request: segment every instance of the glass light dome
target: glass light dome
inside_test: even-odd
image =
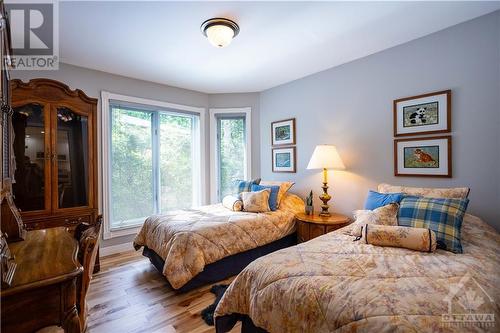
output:
[[[210,43],[216,47],[224,47],[230,44],[234,36],[234,31],[229,27],[225,25],[213,25],[208,27],[205,32]]]
[[[215,18],[205,21],[201,26],[202,32],[207,38],[212,45],[219,48],[222,48],[230,44],[232,40],[239,32],[239,26],[234,22],[230,20],[222,18]]]

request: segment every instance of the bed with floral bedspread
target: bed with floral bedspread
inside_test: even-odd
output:
[[[278,251],[258,259],[245,268],[232,283],[216,308],[216,329],[218,333],[227,332],[237,320],[242,320],[259,332],[266,331],[274,333],[285,332],[412,332],[500,331],[500,235],[491,227],[478,218],[471,215],[466,215],[462,227],[463,254],[456,254],[442,250],[431,253],[419,252],[400,248],[380,247],[356,242],[341,229],[296,246]],[[459,316],[463,314],[488,315],[483,317],[471,316]]]
[[[164,263],[162,272],[173,288],[177,289],[182,287],[203,270],[208,265],[230,256],[263,246],[281,239],[295,231],[295,224],[294,217],[297,212],[304,210],[304,202],[298,197],[289,193],[282,200],[279,208],[275,211],[264,213],[234,212],[219,204],[199,207],[200,208],[173,211],[166,214],[151,216],[145,222],[134,241],[134,248],[146,247],[160,256]]]

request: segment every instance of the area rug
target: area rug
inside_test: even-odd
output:
[[[214,317],[213,319],[214,312],[218,304],[225,292],[228,287],[228,285],[220,284],[222,285],[213,285],[210,290],[216,297],[215,301],[210,305],[208,307],[201,311],[201,315],[206,324],[212,326],[214,325]]]

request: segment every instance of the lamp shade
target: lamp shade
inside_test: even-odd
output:
[[[212,18],[202,23],[201,28],[202,33],[207,37],[209,41],[213,46],[221,48],[226,46],[230,44],[233,38],[237,36],[239,32],[239,27],[237,23],[231,20],[224,18]]]
[[[209,41],[213,46],[222,48],[230,44],[234,36],[234,30],[228,26],[224,25],[212,25],[206,29],[206,34]]]
[[[345,166],[335,146],[333,145],[317,145],[314,151],[308,164],[307,169],[331,169],[344,170]]]

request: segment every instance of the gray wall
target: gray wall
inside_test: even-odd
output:
[[[12,77],[26,81],[35,78],[50,78],[66,83],[73,89],[81,89],[90,97],[99,98],[98,111],[99,116],[101,111],[100,100],[100,90],[132,96],[206,108],[206,110],[211,107],[252,107],[252,115],[254,119],[253,137],[259,142],[259,97],[259,93],[226,94],[210,95],[203,93],[120,76],[66,64],[60,64],[60,69],[56,71],[12,71]],[[100,115],[98,119],[99,135],[98,141],[99,155],[99,207],[102,212],[102,176],[101,158]],[[101,247],[125,243],[133,241],[134,235],[130,235],[106,240],[102,243]],[[207,184],[210,184],[209,159],[209,150],[208,112],[207,110],[206,144],[206,152]],[[253,165],[257,171],[260,165],[260,152],[258,145],[254,145],[252,156]],[[209,198],[209,191],[207,187],[207,198]]]
[[[469,212],[478,215],[500,230],[500,186],[499,182],[500,158],[500,98],[500,11],[493,13],[396,47],[307,77],[266,91],[261,93],[261,176],[266,179],[290,179],[297,182],[293,190],[303,196],[312,188],[319,195],[321,183],[321,171],[305,169],[315,146],[321,143],[335,144],[349,171],[330,172],[330,181],[333,210],[348,214],[354,210],[362,208],[367,191],[381,182],[404,185],[441,187],[466,186],[471,187]],[[394,99],[452,88],[453,179],[445,179],[393,177],[393,140],[392,103]],[[296,174],[271,173],[270,122],[295,117],[297,122],[297,148],[298,170]]]
[[[330,173],[333,210],[349,214],[355,209],[361,208],[368,189],[383,181],[398,184],[422,186],[468,186],[472,187],[470,211],[482,217],[500,229],[500,216],[496,208],[500,202],[500,13],[500,11],[420,39],[323,72],[260,93],[226,94],[211,95],[62,64],[59,71],[13,71],[13,77],[25,80],[38,77],[52,78],[84,91],[91,97],[99,98],[101,90],[181,104],[203,107],[252,107],[252,163],[253,175],[269,179],[292,179],[297,182],[293,191],[303,195],[310,189],[320,192],[321,178],[320,171],[304,170],[315,145],[321,143],[335,143],[349,171]],[[392,99],[409,96],[442,89],[453,89],[453,179],[421,179],[393,177]],[[294,174],[271,173],[270,121],[297,117],[298,172]],[[103,247],[132,241],[131,235],[104,241]]]

